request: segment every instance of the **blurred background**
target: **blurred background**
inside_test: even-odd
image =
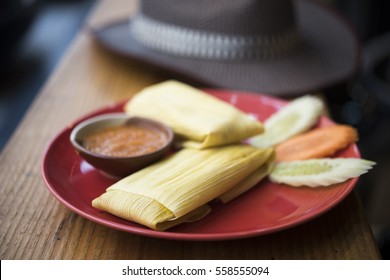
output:
[[[358,75],[347,83],[330,88],[324,89],[332,117],[338,122],[351,125],[358,129],[360,137],[359,146],[363,157],[377,162],[378,166],[360,179],[356,190],[360,196],[382,255],[384,259],[390,259],[390,16],[390,0],[320,0],[325,5],[331,6],[348,19],[358,34],[362,47],[362,68]],[[83,25],[83,21],[95,4],[95,0],[0,0],[0,133],[0,150],[4,148],[9,138],[20,120],[71,42],[74,36]]]

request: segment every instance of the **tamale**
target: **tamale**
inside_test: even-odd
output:
[[[188,141],[184,142],[183,146],[202,149],[205,148],[228,144],[235,143],[263,132],[263,127],[261,123],[233,106],[191,86],[175,81],[167,81],[162,83],[148,87],[137,94],[125,105],[125,110],[128,114],[142,116],[160,121],[168,125],[173,129],[175,133],[181,136]]]
[[[272,148],[264,149],[264,153],[268,153],[267,157],[267,161],[243,180],[237,185],[221,195],[218,199],[223,203],[227,203],[232,200],[251,189],[266,177],[270,174],[275,163],[275,153]]]
[[[92,205],[97,208],[111,213],[118,216],[144,225],[153,229],[164,230],[179,223],[191,221],[201,218],[206,215],[210,210],[207,203],[217,198],[237,185],[255,171],[272,159],[270,149],[261,149],[246,145],[239,144],[201,150],[188,148],[182,150],[163,160],[137,172],[119,181],[108,188],[104,194],[92,201]]]

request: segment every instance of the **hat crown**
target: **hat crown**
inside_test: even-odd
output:
[[[166,0],[162,1],[156,0],[143,0],[141,4],[141,12],[135,18],[130,30],[135,38],[144,45],[167,53],[189,57],[224,60],[248,60],[280,57],[288,54],[297,49],[300,43],[300,36],[295,24],[294,6],[292,0],[217,0],[213,1],[205,0]]]
[[[195,0],[143,0],[141,3],[141,13],[145,16],[157,21],[192,29],[216,33],[245,35],[254,36],[271,36],[277,34],[282,33],[295,27],[295,21],[294,6],[291,0]]]

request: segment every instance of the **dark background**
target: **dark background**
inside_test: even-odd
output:
[[[352,125],[358,129],[360,137],[359,146],[363,157],[378,162],[377,166],[358,181],[357,190],[360,195],[375,236],[384,259],[390,259],[390,114],[390,0],[321,0],[326,5],[330,5],[346,17],[354,27],[361,41],[363,53],[362,69],[358,75],[344,84],[324,89],[332,116],[338,122]],[[32,101],[58,62],[82,24],[85,17],[94,5],[94,0],[0,0],[0,150],[5,146],[10,136]]]

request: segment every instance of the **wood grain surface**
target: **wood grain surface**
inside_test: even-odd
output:
[[[99,26],[116,19],[127,17],[137,9],[137,2],[125,0],[99,1],[89,17],[85,27],[80,31],[58,66],[34,101],[12,137],[2,152],[0,158],[0,259],[7,259],[379,259],[380,255],[362,207],[354,191],[341,203],[327,213],[311,221],[288,230],[264,236],[240,240],[209,242],[199,242],[164,240],[144,237],[115,230],[92,222],[72,212],[62,205],[49,193],[42,179],[40,165],[45,148],[51,139],[64,127],[76,119],[92,110],[130,97],[145,86],[167,79],[164,74],[131,61],[127,61],[108,53],[96,46],[91,39],[88,26]]]

